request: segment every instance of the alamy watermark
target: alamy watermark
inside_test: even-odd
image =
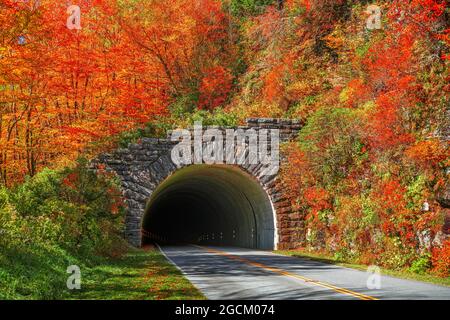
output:
[[[81,271],[79,266],[75,265],[72,265],[67,268],[67,273],[71,274],[68,278],[66,282],[66,285],[69,290],[80,290],[81,288]]]
[[[81,10],[79,6],[77,5],[70,5],[67,9],[67,13],[69,16],[66,21],[66,25],[69,30],[73,30],[73,29],[77,30],[81,30],[82,29],[81,24]]]
[[[82,29],[81,24],[81,10],[80,6],[71,4],[68,0],[66,4],[67,8],[67,14],[68,16],[66,22],[66,27],[70,30],[80,30]],[[19,3],[28,4],[30,9],[33,10],[37,10],[41,5],[41,4],[40,0],[15,0],[15,2]],[[19,39],[19,44],[25,44],[25,43],[24,39]]]
[[[372,265],[368,267],[367,272],[369,276],[368,277],[366,283],[367,288],[372,290],[375,289],[381,289],[381,271],[379,267],[374,265]]]
[[[262,129],[256,130],[252,128],[225,129],[213,128],[210,127],[204,130],[201,122],[195,122],[193,130],[181,129],[174,130],[171,136],[171,140],[180,142],[172,149],[171,155],[172,161],[178,166],[184,166],[192,164],[218,164],[243,165],[262,165],[262,170],[259,176],[273,175],[277,174],[279,170],[279,154],[280,134],[279,129]]]
[[[379,6],[375,5],[369,5],[366,10],[366,13],[370,15],[366,21],[366,26],[368,30],[373,30],[380,29],[382,28],[381,21],[381,10]]]

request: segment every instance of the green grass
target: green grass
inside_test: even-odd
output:
[[[81,290],[74,290],[70,297],[72,299],[115,300],[125,299],[140,300],[198,300],[205,299],[203,295],[186,279],[176,267],[169,263],[163,255],[156,249],[149,248],[145,250],[133,250],[121,258],[117,259],[108,259],[101,264],[82,273],[82,286]]]
[[[119,258],[109,258],[93,255],[71,254],[69,250],[54,246],[45,246],[41,244],[32,243],[20,246],[5,246],[0,243],[0,300],[31,300],[96,299],[106,300],[113,299],[159,299],[182,300],[205,299],[201,293],[182,275],[178,269],[168,262],[162,254],[156,249],[139,250],[132,248],[128,250],[126,254]],[[69,265],[76,265],[80,267],[81,273],[81,290],[68,290],[66,283],[70,274],[65,271]]]
[[[274,253],[295,257],[312,260],[325,263],[336,265],[363,271],[367,270],[368,266],[339,260],[333,257],[322,254],[306,252],[307,251],[293,250],[282,250],[278,251],[274,251]],[[444,278],[427,274],[419,274],[411,272],[407,270],[392,270],[388,269],[380,268],[382,274],[384,275],[406,279],[410,280],[421,281],[444,286],[450,286],[450,277]]]
[[[7,300],[64,299],[67,295],[67,291],[66,282],[69,275],[66,271],[67,267],[71,265],[77,265],[84,269],[88,268],[93,261],[79,256],[72,255],[66,250],[60,247],[34,243],[24,244],[17,246],[5,245],[0,242],[0,300],[4,299]]]

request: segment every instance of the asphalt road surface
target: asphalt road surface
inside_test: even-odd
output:
[[[359,299],[363,300],[390,299],[441,299],[450,300],[450,288],[416,281],[400,279],[381,275],[378,282],[369,282],[373,285],[379,282],[379,289],[368,289],[367,281],[370,275],[369,273],[352,269],[299,258],[283,256],[266,251],[228,247],[170,246],[164,246],[161,250],[208,299],[256,299],[283,300],[312,299],[316,300],[325,299]]]

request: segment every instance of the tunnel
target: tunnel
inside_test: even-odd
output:
[[[277,241],[277,236],[273,206],[268,195],[256,179],[237,167],[232,166],[208,165],[203,164],[186,167],[175,172],[159,185],[152,195],[147,205],[142,222],[142,243],[157,242],[175,244],[192,244],[226,246],[231,246],[260,249],[275,249]]]

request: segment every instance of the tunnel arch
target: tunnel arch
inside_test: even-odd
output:
[[[218,245],[225,245],[263,249],[275,249],[278,241],[275,215],[273,206],[269,196],[262,186],[254,177],[235,166],[202,164],[189,166],[177,170],[163,181],[152,194],[147,204],[142,220],[141,228],[142,232],[142,244],[150,241],[179,242]]]
[[[172,151],[179,141],[173,141],[170,130],[165,138],[142,138],[123,147],[99,155],[90,161],[91,169],[98,172],[108,171],[116,177],[122,191],[125,211],[124,217],[123,236],[132,246],[141,247],[143,238],[146,232],[148,211],[159,193],[160,195],[159,206],[165,206],[163,200],[174,187],[175,183],[163,193],[161,192],[169,179],[176,177],[186,168],[192,166],[192,162],[186,165],[172,160]],[[299,247],[305,243],[305,215],[296,206],[292,206],[293,201],[287,193],[278,173],[266,170],[273,166],[262,163],[252,164],[247,161],[245,163],[221,165],[222,169],[233,170],[249,179],[221,179],[233,184],[238,191],[249,182],[253,182],[252,187],[247,186],[245,196],[251,190],[257,190],[266,197],[243,199],[242,203],[249,202],[249,206],[264,203],[266,208],[270,205],[272,210],[263,210],[252,209],[252,212],[260,212],[254,217],[269,217],[269,211],[273,214],[273,246],[277,249],[287,249]],[[280,143],[292,141],[296,138],[302,125],[298,120],[263,118],[251,118],[246,120],[246,125],[233,128],[223,127],[213,127],[226,137],[228,130],[252,130],[259,136],[265,136],[268,129],[279,129]],[[265,229],[271,230],[270,223],[262,224],[257,221],[253,224],[257,226],[255,234],[259,239],[256,244],[248,244],[248,239],[237,244],[266,248],[270,247],[261,235],[270,233],[260,231]],[[232,192],[221,192],[227,196],[212,202],[211,196],[204,202],[190,201],[204,204],[203,208],[209,206],[210,210],[219,211],[218,206],[224,209],[224,202],[228,196],[237,199]],[[250,154],[247,138],[243,145],[235,147],[235,152],[242,154]],[[190,193],[184,197],[185,201],[190,197],[198,200],[202,192],[198,192],[194,195]],[[287,160],[282,154],[279,160],[280,167]],[[210,185],[208,190],[217,189],[219,184]],[[210,241],[213,234],[204,235]],[[176,188],[183,189],[178,183]],[[222,189],[226,185],[222,183]],[[230,187],[225,190],[234,189]],[[208,165],[204,163],[198,165]],[[217,178],[216,182],[221,180]]]

